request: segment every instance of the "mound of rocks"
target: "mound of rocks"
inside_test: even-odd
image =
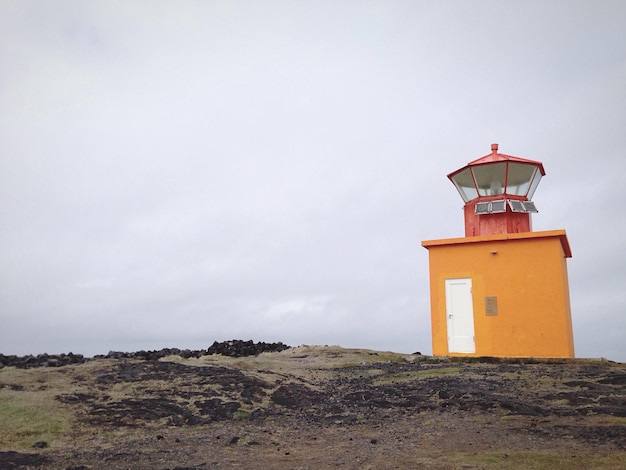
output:
[[[130,359],[153,360],[157,360],[167,356],[175,355],[185,358],[196,358],[208,355],[220,354],[225,356],[236,357],[254,356],[266,352],[279,352],[291,348],[281,342],[271,343],[237,340],[231,340],[220,342],[215,341],[207,350],[195,350],[172,348],[165,348],[160,350],[150,351],[141,351],[129,353],[112,351],[105,355],[95,356],[95,358],[109,358],[118,359],[125,358]]]
[[[206,350],[195,350],[172,348],[164,348],[160,350],[152,350],[148,351],[142,350],[135,352],[131,352],[111,351],[105,355],[98,355],[94,356],[94,359],[129,359],[152,360],[158,360],[167,356],[179,356],[184,358],[199,357],[206,355]]]
[[[255,343],[251,340],[247,341],[237,340],[233,340],[219,343],[216,341],[207,349],[207,354],[219,354],[234,357],[255,356],[265,352],[278,352],[291,348],[281,342],[271,343],[259,342]]]
[[[271,343],[237,340],[219,342],[215,341],[208,349],[196,350],[172,348],[164,348],[160,350],[148,351],[127,352],[111,351],[105,355],[97,355],[92,359],[136,359],[150,361],[155,361],[165,357],[174,355],[184,358],[196,358],[208,355],[219,354],[234,357],[241,357],[258,355],[265,352],[278,352],[291,348],[281,342]],[[0,354],[0,368],[7,367],[27,368],[44,367],[58,367],[73,364],[80,364],[90,360],[79,354],[70,353],[66,354],[51,355],[45,354],[21,356]]]
[[[0,354],[0,368],[11,366],[24,369],[38,367],[58,367],[73,364],[80,364],[89,360],[80,354],[74,354],[71,352],[67,354],[50,355],[45,353],[34,356],[32,355],[21,356]]]

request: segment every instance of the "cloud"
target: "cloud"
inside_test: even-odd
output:
[[[623,301],[616,289],[625,278],[619,264],[624,228],[618,216],[622,187],[625,114],[623,110],[626,54],[620,2],[533,2],[513,5],[485,2],[292,3],[218,2],[65,2],[8,2],[0,6],[0,210],[4,226],[0,234],[0,349],[5,353],[63,352],[105,353],[110,349],[197,347],[233,337],[312,344],[317,343],[430,353],[427,253],[419,241],[463,235],[462,202],[444,175],[487,153],[492,142],[499,142],[502,152],[543,161],[548,173],[536,192],[535,230],[566,228],[575,254],[569,265],[577,355],[626,360],[626,352],[618,339],[589,326],[601,315],[608,331],[624,330]]]

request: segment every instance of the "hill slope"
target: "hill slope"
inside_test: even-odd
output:
[[[626,467],[626,365],[603,360],[550,360],[446,359],[334,347],[305,346],[240,358],[217,355],[184,358],[176,354],[149,360],[126,357],[96,359],[66,366],[25,369],[7,367],[0,369],[0,468],[111,468],[115,469],[248,468],[611,468]]]

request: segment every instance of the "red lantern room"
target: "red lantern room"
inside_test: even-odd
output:
[[[545,171],[541,162],[498,153],[498,144],[491,144],[492,153],[468,163],[466,166],[447,175],[459,192],[465,203],[464,209],[465,217],[465,237],[512,233],[531,232],[531,213],[538,211],[531,199]]]

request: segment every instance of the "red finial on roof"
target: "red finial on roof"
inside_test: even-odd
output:
[[[492,145],[491,143],[491,149],[493,153],[497,153],[498,149],[498,145],[497,143],[493,143]]]

